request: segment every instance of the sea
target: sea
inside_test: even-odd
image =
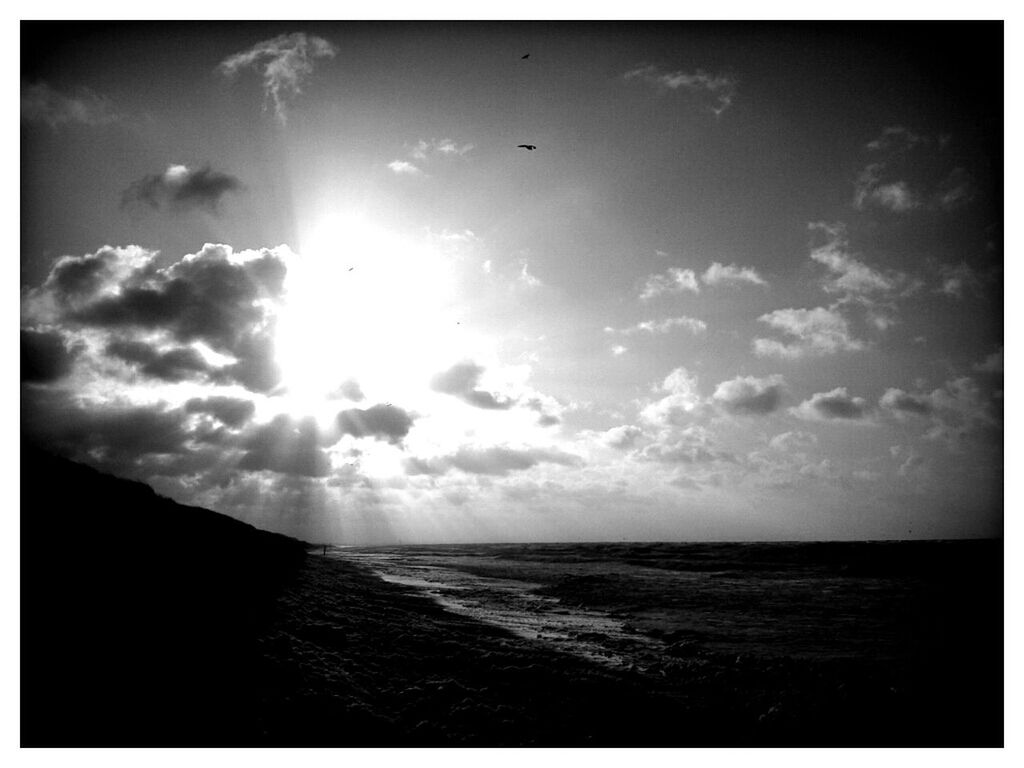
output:
[[[522,641],[579,657],[600,666],[660,680],[678,680],[700,695],[717,696],[726,688],[733,697],[756,699],[768,715],[798,720],[821,701],[846,701],[853,712],[866,709],[906,719],[908,733],[916,727],[931,744],[937,731],[971,735],[965,740],[993,744],[1001,738],[1003,651],[1003,542],[999,540],[837,542],[478,544],[358,548],[334,547],[328,555],[364,566],[379,577],[432,600],[451,613],[502,629]]]

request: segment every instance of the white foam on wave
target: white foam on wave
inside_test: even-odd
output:
[[[656,642],[627,631],[621,622],[603,612],[565,605],[557,598],[536,594],[539,584],[505,578],[492,578],[475,575],[439,564],[436,556],[427,564],[415,562],[416,555],[406,557],[385,553],[345,551],[337,556],[365,565],[383,580],[411,587],[430,597],[450,612],[508,630],[518,636],[613,667],[627,667],[635,661],[627,651],[628,646],[637,646],[637,650],[653,646]],[[447,558],[454,566],[460,557]],[[475,557],[472,562],[479,563],[481,558]]]

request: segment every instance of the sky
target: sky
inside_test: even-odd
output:
[[[1001,24],[982,23],[231,23],[21,24],[21,437],[110,473],[146,482],[163,495],[308,540],[349,544],[505,541],[895,539],[1000,536],[1003,528],[1003,60]]]

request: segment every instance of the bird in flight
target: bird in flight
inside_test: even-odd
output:
[[[536,145],[528,144],[521,144],[516,146],[518,147],[516,148],[523,148],[529,151],[532,151],[536,149]]]
[[[521,57],[521,60],[524,60],[529,58],[530,54],[528,53]]]

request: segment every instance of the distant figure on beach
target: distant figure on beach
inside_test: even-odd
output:
[[[326,545],[324,545],[323,548],[323,555],[326,555]]]

